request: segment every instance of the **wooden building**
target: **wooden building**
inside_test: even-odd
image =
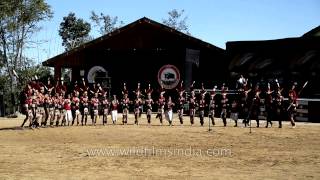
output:
[[[129,89],[135,89],[137,82],[142,82],[142,88],[146,88],[148,82],[155,88],[159,87],[158,79],[160,70],[165,64],[177,68],[179,74],[172,74],[169,69],[165,78],[172,79],[177,78],[185,82],[186,87],[194,80],[206,83],[211,83],[221,81],[228,78],[228,63],[225,58],[225,51],[213,45],[191,36],[180,32],[162,24],[144,17],[112,32],[80,46],[72,50],[56,56],[43,62],[44,66],[54,67],[55,79],[59,79],[61,75],[61,68],[71,68],[72,72],[72,81],[77,80],[83,77],[90,83],[97,80],[97,76],[109,79],[112,93],[121,93],[122,83],[126,82]],[[169,88],[174,88],[175,84]]]
[[[320,39],[320,25],[318,27],[308,32],[301,37],[259,41],[247,41],[227,42],[226,47],[227,58],[231,60],[228,69],[231,76],[235,76],[242,74],[256,81],[264,81],[266,82],[276,78],[287,88],[291,85],[293,81],[297,81],[301,86],[305,81],[309,81],[309,83],[305,90],[302,92],[302,96],[307,97],[320,97]]]

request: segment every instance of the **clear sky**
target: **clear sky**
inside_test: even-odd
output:
[[[47,3],[53,8],[54,16],[50,21],[41,23],[43,29],[33,37],[33,41],[44,42],[42,44],[34,46],[27,51],[27,55],[35,60],[36,64],[61,53],[65,50],[61,44],[61,39],[58,33],[59,25],[63,18],[70,12],[74,12],[78,18],[82,18],[89,21],[90,12],[93,10],[97,13],[101,12],[107,15],[116,16],[126,24],[130,23],[144,16],[161,23],[163,19],[168,17],[167,12],[173,9],[181,10],[185,10],[184,14],[188,17],[187,22],[191,35],[195,37],[219,47],[224,48],[227,41],[256,40],[262,40],[301,36],[306,32],[320,25],[320,0],[47,0]],[[98,34],[90,34],[96,38]]]

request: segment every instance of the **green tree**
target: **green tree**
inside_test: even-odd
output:
[[[62,40],[62,45],[64,46],[66,51],[70,50],[90,40],[91,40],[89,33],[91,29],[91,25],[87,22],[80,18],[76,18],[75,13],[72,13],[72,12],[68,14],[68,16],[63,17],[63,21],[60,24],[59,35],[61,36]]]
[[[30,81],[30,79],[35,78],[33,77],[38,77],[40,81],[45,82],[47,82],[48,77],[52,78],[52,74],[50,68],[48,67],[43,66],[40,64],[36,65],[33,60],[26,60],[26,64],[24,64],[23,68],[17,71],[19,83],[18,84],[19,89],[21,89],[25,87],[26,83]]]
[[[27,60],[24,55],[24,51],[31,43],[30,38],[37,32],[41,29],[39,22],[50,19],[53,14],[49,5],[43,0],[1,0],[0,5],[0,54],[1,58],[0,69],[0,74],[4,88],[5,94],[9,91],[12,97],[17,93],[17,81],[16,72],[22,69]],[[14,105],[15,98],[12,98],[13,102],[10,102]]]
[[[100,16],[93,11],[92,10],[90,18],[93,23],[94,23],[95,27],[98,27],[99,29],[99,33],[102,35],[107,34],[123,26],[123,21],[121,21],[118,23],[118,16],[112,17],[109,15],[105,15],[102,13],[100,13]]]
[[[35,65],[33,60],[29,59],[25,59],[21,69],[17,70],[15,78],[16,79],[15,84],[15,89],[16,89],[13,93],[7,94],[9,93],[4,93],[4,102],[8,105],[5,105],[13,108],[10,108],[10,114],[15,112],[15,109],[12,107],[18,107],[20,106],[16,106],[24,102],[18,101],[23,99],[18,99],[15,97],[20,97],[22,91],[26,86],[27,83],[31,81],[29,80],[36,77],[41,81],[45,83],[50,76],[51,80],[53,77],[51,71],[49,67],[45,67],[41,65]],[[0,87],[3,91],[4,92],[9,92],[10,90],[9,81],[9,76],[0,76]]]
[[[174,9],[168,12],[169,17],[167,18],[169,19],[164,19],[162,20],[163,24],[164,24],[178,31],[185,32],[183,33],[190,34],[188,30],[189,30],[188,26],[186,22],[188,17],[186,16],[183,17],[184,11],[184,10],[179,11],[175,9]]]

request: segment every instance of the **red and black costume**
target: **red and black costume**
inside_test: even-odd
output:
[[[86,125],[87,121],[87,118],[89,114],[89,97],[87,95],[86,90],[81,98],[81,102],[80,100],[81,105],[81,109],[80,107],[82,117],[81,121],[81,125]]]
[[[253,99],[252,110],[252,119],[256,120],[257,126],[258,128],[259,126],[259,121],[260,105],[260,99],[261,101],[260,95],[261,91],[258,84],[257,86],[256,84],[256,86]]]
[[[274,115],[275,119],[279,121],[279,128],[282,128],[282,120],[283,116],[282,118],[283,110],[283,101],[284,99],[281,93],[283,91],[280,88],[280,86],[278,82],[277,83],[276,90],[275,90],[273,98],[273,105]]]
[[[164,94],[161,94],[157,102],[158,108],[158,112],[156,118],[160,117],[159,118],[161,125],[163,122],[163,116],[165,103],[165,99],[163,95]]]
[[[127,124],[128,119],[129,107],[130,101],[128,97],[128,94],[126,93],[124,93],[124,97],[121,102],[123,114],[123,124]]]
[[[72,98],[71,104],[72,108],[72,112],[73,116],[72,125],[74,124],[74,120],[77,119],[77,125],[79,125],[79,121],[80,109],[80,98],[77,96],[79,92],[76,91],[74,96]]]
[[[178,101],[178,114],[180,122],[180,124],[183,124],[183,117],[184,109],[184,105],[186,101],[183,95],[183,94],[184,93],[180,94]]]
[[[271,91],[271,87],[269,82],[268,85],[265,95],[265,100],[266,116],[267,123],[266,126],[267,129],[270,123],[271,127],[272,127],[272,122],[274,110],[272,109],[274,108],[273,103],[273,99],[272,95],[273,91]]]
[[[245,126],[245,127],[249,125],[249,111],[251,102],[249,98],[249,94],[251,91],[250,87],[246,84],[243,87],[243,89],[239,89],[240,93],[240,109],[241,107],[240,113],[240,117],[243,118],[243,122]]]
[[[149,92],[148,97],[145,101],[146,110],[148,111],[146,111],[148,123],[149,125],[151,122],[152,107],[153,102],[154,103],[151,97],[151,92],[150,94]]]
[[[97,120],[97,118],[99,114],[99,104],[98,93],[96,92],[94,98],[93,96],[91,100],[92,114],[93,114],[92,118],[93,116],[92,120],[92,124],[95,125]]]
[[[295,86],[294,84],[291,90],[290,89],[288,95],[289,105],[287,109],[288,113],[288,116],[290,120],[292,126],[295,127],[295,121],[294,121],[296,110],[298,103],[297,105],[297,100],[298,96],[295,90]]]
[[[209,109],[209,117],[211,120],[213,125],[215,125],[214,117],[215,115],[215,109],[216,105],[215,101],[216,91],[216,86],[215,86],[210,94],[210,98]]]
[[[226,95],[228,94],[224,93],[221,95],[223,96],[221,100],[221,117],[223,121],[224,126],[228,125],[227,124],[226,117],[227,119],[227,112],[228,104],[228,100]]]
[[[181,124],[183,124],[183,117],[184,111],[184,107],[186,100],[184,96],[184,93],[185,91],[183,87],[183,81],[181,81],[180,86],[176,89],[179,95],[178,102],[178,115],[180,123]]]
[[[197,104],[196,103],[196,99],[194,95],[192,95],[189,100],[189,108],[190,122],[192,126],[194,123],[195,109]]]
[[[234,127],[237,127],[238,125],[238,120],[239,108],[239,104],[236,99],[234,100],[233,100],[231,104],[230,110],[231,114],[230,112],[230,118],[235,121],[235,123]]]
[[[107,117],[109,113],[110,105],[110,103],[106,95],[106,92],[103,96],[102,101],[103,121],[103,125],[107,124]]]
[[[134,102],[134,110],[135,120],[135,124],[139,125],[138,124],[138,117],[140,116],[140,112],[141,110],[140,109],[142,104],[142,100],[139,98],[137,98]]]
[[[202,93],[201,98],[199,101],[199,111],[200,123],[202,127],[204,123],[204,113],[206,105],[205,99],[205,95],[203,94]]]

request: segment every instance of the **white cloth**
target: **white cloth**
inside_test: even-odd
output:
[[[117,121],[117,117],[118,113],[117,110],[112,110],[112,121],[115,121],[113,122]]]
[[[84,115],[88,115],[89,113],[89,111],[87,107],[85,108],[84,109]]]
[[[74,111],[76,112],[76,115],[80,115],[80,111],[78,110]]]
[[[65,117],[66,121],[71,122],[72,120],[72,114],[71,110],[66,110],[65,113]]]
[[[172,110],[168,110],[167,113],[167,117],[169,121],[172,121],[173,117],[173,111]]]

